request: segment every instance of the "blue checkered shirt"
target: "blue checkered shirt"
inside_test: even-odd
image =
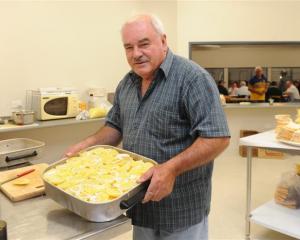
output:
[[[202,68],[193,62],[173,54],[169,49],[167,55],[156,74],[154,80],[145,94],[141,97],[141,78],[131,71],[124,78],[119,84],[116,90],[114,104],[106,119],[106,124],[120,131],[123,138],[123,148],[155,160],[159,163],[165,162],[186,149],[193,144],[197,137],[207,138],[226,137],[230,135],[224,113],[220,102],[218,90],[211,76]],[[128,211],[128,216],[132,218],[132,224],[157,230],[161,229],[173,232],[179,229],[184,229],[200,222],[209,213],[211,196],[211,179],[213,167],[213,161],[205,165],[186,172],[177,177],[173,191],[169,196],[158,202],[152,202],[137,205]]]

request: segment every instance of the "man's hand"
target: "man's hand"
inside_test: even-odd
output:
[[[104,126],[94,134],[90,136],[84,140],[76,144],[69,147],[64,153],[64,157],[70,157],[75,155],[82,150],[94,145],[108,145],[117,146],[120,142],[122,138],[121,137],[121,133],[117,130],[114,128],[108,126]]]
[[[139,182],[143,182],[149,179],[151,179],[151,181],[143,201],[143,203],[145,203],[149,201],[159,201],[167,196],[172,192],[174,185],[176,177],[175,171],[168,165],[164,163],[153,167],[143,174],[138,181]]]
[[[64,151],[63,157],[71,157],[75,155],[83,149],[85,148],[84,143],[83,145],[80,141],[80,143],[78,143],[69,147],[65,152]]]

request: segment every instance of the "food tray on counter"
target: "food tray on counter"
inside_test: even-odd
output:
[[[45,173],[50,170],[55,168],[59,165],[66,163],[68,158],[64,158],[54,163],[47,168],[44,172],[42,177],[44,182],[46,195],[71,211],[86,219],[90,221],[97,222],[103,222],[110,221],[118,217],[124,213],[127,209],[131,207],[138,202],[142,200],[149,184],[149,182],[145,182],[137,185],[133,188],[127,192],[120,196],[110,201],[105,202],[101,203],[95,203],[82,200],[51,183],[45,178]],[[116,147],[105,145],[97,145],[90,147],[83,151],[84,152],[92,150],[96,148],[113,149],[117,151],[121,154],[127,154],[134,160],[141,160],[144,162],[150,162],[155,165],[157,163],[153,160],[137,154]]]
[[[10,165],[14,162],[19,161],[26,158],[27,161],[32,160],[42,153],[43,148],[45,145],[45,143],[40,141],[35,140],[26,138],[16,138],[12,139],[2,140],[0,142],[0,167],[5,167]]]

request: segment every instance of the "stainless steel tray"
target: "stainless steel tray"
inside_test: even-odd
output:
[[[32,160],[42,153],[43,148],[45,145],[45,143],[40,141],[30,139],[26,138],[16,138],[14,139],[9,139],[0,141],[0,167],[4,167],[12,165],[15,163],[20,162],[21,160],[26,158],[26,161]]]
[[[97,222],[103,222],[112,220],[118,217],[124,213],[127,209],[131,207],[138,202],[142,200],[149,184],[149,182],[146,182],[137,186],[128,192],[124,194],[118,198],[108,202],[102,203],[90,203],[79,199],[50,183],[45,179],[43,174],[42,178],[44,182],[46,195],[71,211],[86,219],[90,221]],[[121,153],[125,153],[131,156],[135,160],[141,160],[155,164],[158,164],[151,159],[142,156],[122,149],[111,146],[105,145],[97,145],[88,148],[84,151],[88,151],[98,147],[114,149]],[[45,169],[44,173],[58,165],[66,163],[67,158],[58,161],[51,165],[46,169]]]

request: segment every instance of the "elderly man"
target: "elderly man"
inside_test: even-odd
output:
[[[255,69],[255,76],[252,77],[249,81],[249,83],[248,88],[251,93],[250,98],[250,100],[258,102],[264,102],[265,100],[265,94],[267,90],[267,80],[263,73],[263,71],[262,67],[258,66]]]
[[[243,96],[247,97],[251,94],[250,93],[248,89],[247,85],[245,81],[241,81],[240,84],[240,86],[237,91],[237,95],[239,96]]]
[[[290,101],[299,101],[300,99],[299,91],[298,90],[295,85],[294,85],[292,80],[287,80],[286,82],[286,86],[287,90],[283,93],[284,96],[289,97]]]
[[[106,119],[106,125],[96,133],[79,143],[69,148],[65,155],[71,155],[82,149],[95,144],[102,144],[117,145],[122,139],[124,149],[155,159],[159,164],[148,171],[138,180],[142,182],[151,179],[147,192],[142,203],[138,204],[128,211],[128,216],[132,219],[134,239],[207,239],[208,232],[207,217],[210,210],[211,188],[211,179],[213,167],[213,160],[229,145],[229,133],[225,117],[220,103],[218,90],[213,80],[205,70],[192,62],[173,54],[167,45],[166,37],[161,23],[156,17],[148,15],[139,15],[126,22],[122,28],[122,39],[128,62],[132,70],[127,74],[119,84],[116,91],[114,104]]]

